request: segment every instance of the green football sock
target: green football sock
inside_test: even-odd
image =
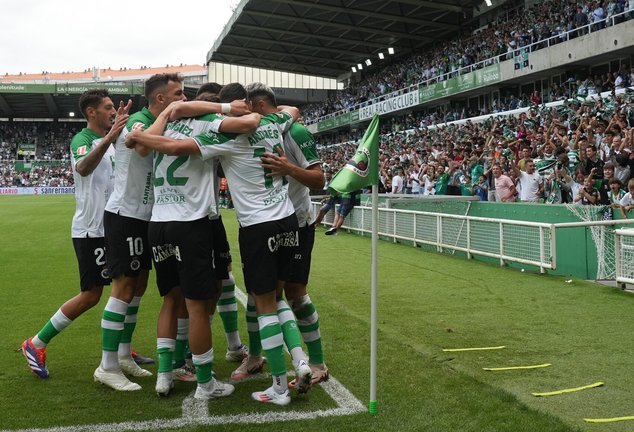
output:
[[[258,316],[258,321],[260,329],[260,335],[263,348],[273,376],[278,376],[286,374],[285,362],[283,349],[284,341],[282,331],[277,314],[263,314]]]
[[[303,340],[307,347],[310,364],[324,364],[324,359],[323,348],[320,333],[320,328],[319,317],[315,308],[309,296],[306,295],[290,303],[297,320],[297,324]]]

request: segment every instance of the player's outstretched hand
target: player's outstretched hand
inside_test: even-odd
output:
[[[184,116],[179,112],[177,108],[182,105],[185,101],[173,101],[161,112],[160,116],[163,116],[168,122],[178,120]]]
[[[132,101],[130,98],[127,103],[127,104],[123,105],[125,104],[121,100],[117,111],[117,115],[125,115],[129,114],[129,112],[132,106]]]
[[[114,122],[111,128],[107,134],[104,138],[105,141],[109,143],[113,143],[118,137],[125,125],[129,117],[129,114],[117,114],[115,118]]]

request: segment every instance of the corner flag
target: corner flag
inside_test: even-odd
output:
[[[371,305],[370,358],[370,390],[369,413],[374,416],[378,412],[376,395],[377,391],[378,325],[377,315],[378,303],[378,175],[379,126],[379,116],[375,114],[358,147],[353,158],[340,170],[330,182],[329,189],[339,193],[350,193],[372,184],[372,231],[371,254]]]
[[[379,124],[379,116],[375,114],[358,147],[353,158],[333,177],[328,188],[339,193],[349,193],[370,185],[378,185],[378,165],[379,137],[380,133]]]

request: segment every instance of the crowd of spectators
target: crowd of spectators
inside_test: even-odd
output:
[[[520,8],[499,16],[491,23],[475,32],[460,35],[455,39],[438,43],[431,49],[402,58],[375,72],[364,75],[360,82],[353,83],[344,90],[333,92],[326,102],[303,107],[303,115],[307,122],[313,122],[318,118],[337,111],[351,109],[356,105],[386,94],[426,81],[443,81],[457,75],[462,68],[469,67],[469,72],[473,68],[487,66],[483,61],[491,59],[512,59],[517,49],[534,44],[531,49],[536,50],[565,40],[569,37],[566,33],[576,29],[571,35],[575,37],[589,30],[595,31],[612,24],[611,16],[621,14],[615,22],[634,18],[634,0],[544,0],[525,9]],[[618,76],[604,76],[591,78],[594,85],[607,90],[619,80]],[[561,90],[561,96],[574,90],[569,86]],[[551,95],[547,94],[547,101],[552,101]]]
[[[26,187],[41,186],[72,186],[74,183],[68,148],[71,137],[82,129],[84,123],[64,122],[0,122],[0,187],[22,186]],[[21,144],[35,145],[36,155],[24,155],[19,152]]]
[[[416,127],[411,130],[395,132],[390,123],[383,123],[380,148],[380,191],[388,193],[408,193],[426,195],[476,195],[482,200],[593,204],[616,207],[626,193],[634,191],[634,94],[629,92],[600,99],[572,99],[557,107],[536,106],[517,116],[492,116],[480,123],[467,121],[460,125],[429,127]],[[329,178],[351,158],[357,146],[355,139],[323,148],[320,153]]]

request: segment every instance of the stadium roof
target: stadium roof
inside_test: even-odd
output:
[[[378,52],[387,53],[387,47],[393,47],[397,56],[404,55],[424,48],[455,33],[472,18],[474,0],[445,0],[441,1],[421,0],[242,0],[231,18],[207,55],[207,62],[227,63],[320,76],[336,77],[351,70],[351,66],[362,63],[369,58],[374,63],[379,61]]]

